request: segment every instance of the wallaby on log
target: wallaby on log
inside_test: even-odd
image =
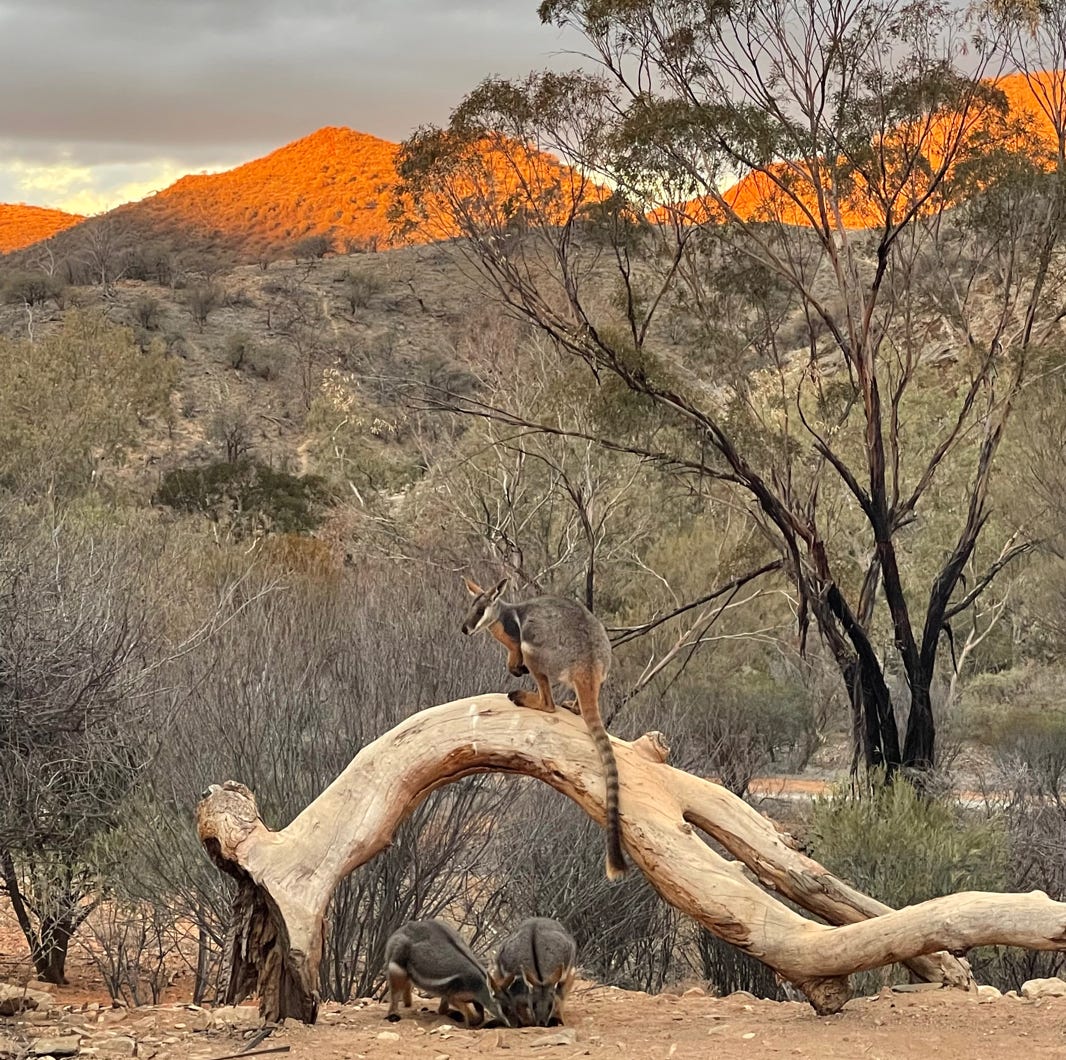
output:
[[[559,921],[549,918],[536,917],[525,920],[501,943],[490,979],[505,1015],[513,1026],[550,1026],[565,1024],[565,1003],[575,976],[576,944],[571,934]]]
[[[385,952],[390,998],[387,1020],[400,1020],[399,1010],[401,997],[405,1008],[412,1007],[412,983],[430,995],[440,997],[439,1013],[447,1016],[453,1008],[459,1011],[467,1028],[482,1026],[487,1013],[505,1025],[509,1023],[490,987],[488,973],[456,931],[440,920],[410,921],[392,934],[387,942]]]
[[[466,635],[486,629],[508,649],[507,666],[515,677],[529,672],[537,684],[538,692],[514,691],[508,697],[519,706],[550,712],[555,710],[551,683],[561,683],[574,690],[577,704],[561,704],[581,715],[596,745],[605,778],[605,798],[608,838],[607,843],[606,872],[609,879],[616,880],[627,870],[622,850],[619,810],[619,777],[612,745],[603,723],[599,705],[599,693],[611,664],[611,646],[604,626],[584,605],[564,597],[542,596],[512,605],[499,599],[508,582],[504,579],[488,592],[467,578],[463,580],[474,599],[461,628]]]

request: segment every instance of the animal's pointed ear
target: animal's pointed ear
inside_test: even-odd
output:
[[[484,591],[477,583],[468,578],[464,577],[463,580],[466,587],[471,596],[476,597],[482,595]]]
[[[507,587],[509,582],[509,578],[505,578],[500,581],[497,584],[492,590],[490,595],[492,600],[496,600],[504,591]]]
[[[494,990],[501,991],[508,989],[515,979],[515,974],[504,975],[503,973],[494,970],[489,973],[490,982]]]

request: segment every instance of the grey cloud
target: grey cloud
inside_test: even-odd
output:
[[[488,73],[518,75],[538,66],[574,66],[573,58],[552,55],[575,42],[538,23],[535,0],[486,0],[456,4],[435,0],[288,0],[0,0],[0,99],[20,102],[0,108],[0,139],[21,157],[40,156],[58,145],[98,161],[126,160],[153,153],[186,157],[251,156],[330,124],[343,124],[390,139],[401,139],[421,122],[442,121],[464,93]]]

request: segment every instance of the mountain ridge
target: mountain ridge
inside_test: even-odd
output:
[[[290,252],[302,239],[325,235],[337,250],[372,250],[389,239],[389,187],[396,181],[395,160],[401,145],[345,126],[326,126],[222,173],[186,175],[156,193],[93,218],[27,205],[0,204],[0,254],[24,250],[50,238],[76,239],[83,225],[112,217],[133,227],[137,239],[172,241],[247,262],[267,260]],[[1031,75],[1015,74],[996,79],[1012,111],[1029,119],[1041,140],[1055,135],[1037,97],[1048,89],[1050,73]],[[765,176],[749,173],[723,193],[742,216],[755,216],[768,207]],[[786,203],[782,220],[804,224],[802,211]],[[852,227],[867,227],[872,221],[865,211],[857,209]]]

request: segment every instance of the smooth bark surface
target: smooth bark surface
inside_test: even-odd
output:
[[[1039,949],[1066,949],[1066,906],[1042,895],[963,893],[894,911],[855,890],[805,855],[765,817],[720,786],[668,766],[660,734],[646,734],[634,743],[614,740],[620,775],[623,836],[627,853],[665,899],[716,934],[763,961],[804,992],[818,1012],[837,1012],[847,998],[848,974],[902,960],[921,978],[967,988],[971,982],[967,965],[941,950],[959,952],[980,944],[1007,944]],[[579,718],[564,710],[549,714],[517,708],[503,695],[483,695],[420,711],[362,749],[341,775],[287,827],[274,833],[260,821],[251,791],[234,781],[208,789],[197,808],[198,834],[215,863],[238,880],[237,923],[231,946],[230,1003],[258,990],[263,1018],[271,1021],[292,1016],[312,1023],[317,1013],[317,975],[323,947],[325,909],[339,880],[387,846],[397,826],[432,790],[467,775],[490,770],[536,776],[575,801],[602,825],[603,785],[596,748]],[[758,880],[838,927],[805,919],[759,886]],[[739,860],[726,860],[705,841],[705,831]]]

